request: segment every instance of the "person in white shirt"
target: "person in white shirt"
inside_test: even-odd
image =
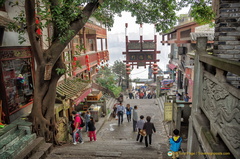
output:
[[[134,132],[138,131],[136,129],[136,125],[138,120],[138,116],[137,105],[135,105],[133,111],[133,132]]]

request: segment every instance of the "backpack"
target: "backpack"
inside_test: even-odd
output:
[[[85,126],[85,122],[83,120],[81,116],[80,117],[81,122],[80,127],[84,127]]]

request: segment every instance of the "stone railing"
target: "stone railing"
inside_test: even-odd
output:
[[[208,55],[206,51],[207,38],[198,38],[197,45],[197,53],[195,59],[194,95],[193,102],[194,100],[192,116],[200,116],[203,118],[207,118],[207,122],[205,128],[208,128],[211,135],[214,140],[217,144],[222,145],[219,141],[222,141],[234,157],[238,158],[240,155],[240,93],[240,89],[235,88],[231,84],[227,83],[226,76],[228,72],[230,72],[240,76],[240,64],[239,62]],[[205,133],[205,137],[200,135],[198,137],[199,141],[202,141],[203,148],[207,151],[211,150],[213,151],[216,149],[208,139],[207,135]],[[193,125],[197,123],[197,119],[193,117]],[[196,126],[192,126],[196,129],[202,130]],[[211,149],[206,149],[206,147],[211,147]],[[204,126],[200,124],[203,128]]]

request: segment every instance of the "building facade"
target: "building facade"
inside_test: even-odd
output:
[[[73,105],[77,105],[83,101],[92,90],[92,80],[100,68],[108,64],[105,63],[109,60],[109,53],[107,49],[107,30],[101,23],[92,18],[90,18],[83,28],[79,32],[71,41],[62,52],[62,57],[66,66],[66,72],[58,81],[56,98],[55,111],[56,119],[60,129],[67,129],[67,124],[62,123],[68,123],[72,109],[74,109]],[[1,7],[0,14],[0,35],[1,39],[0,54],[0,79],[1,81],[0,86],[1,90],[0,99],[2,101],[1,110],[1,122],[8,124],[25,114],[29,113],[31,111],[33,100],[35,62],[31,51],[31,47],[27,37],[26,42],[19,44],[17,32],[7,30],[7,22],[13,22],[13,17],[16,16],[16,7],[11,8],[7,3],[6,5]],[[49,27],[39,31],[41,45],[43,49],[47,49],[51,45],[47,37],[51,35],[52,29],[50,25]],[[66,139],[66,135],[59,134],[58,139],[61,141]],[[39,23],[40,17],[35,23]],[[60,133],[64,131],[59,130]]]

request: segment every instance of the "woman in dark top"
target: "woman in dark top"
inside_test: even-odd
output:
[[[90,117],[90,121],[88,123],[88,129],[90,141],[92,141],[92,137],[95,142],[96,140],[96,133],[95,129],[96,131],[95,124],[93,117]]]
[[[152,134],[153,132],[156,133],[156,130],[154,125],[151,121],[150,123],[151,119],[151,117],[149,116],[146,117],[147,122],[144,123],[143,130],[147,131],[146,132],[145,141],[145,146],[148,147],[148,137],[149,139],[149,145],[151,145],[152,139]]]

